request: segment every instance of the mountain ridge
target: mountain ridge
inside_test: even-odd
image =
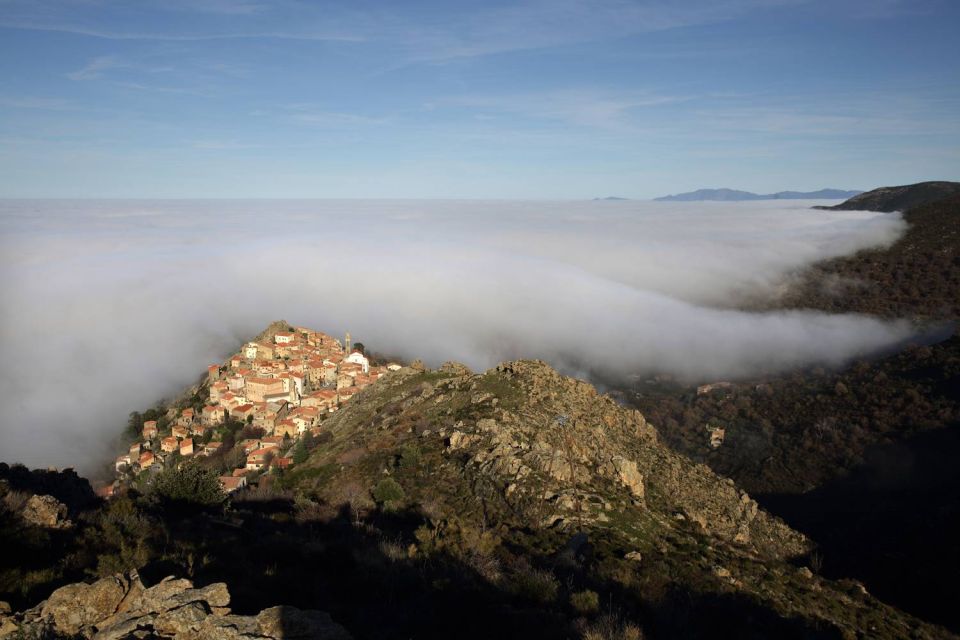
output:
[[[693,191],[654,198],[654,201],[669,202],[714,201],[743,201],[789,199],[840,199],[853,197],[863,192],[855,190],[823,189],[811,192],[783,191],[770,194],[759,194],[751,192],[726,188],[719,188],[715,189],[701,189]]]
[[[889,187],[882,187],[853,196],[844,202],[833,206],[818,206],[813,208],[828,210],[864,210],[884,212],[905,211],[924,205],[929,204],[960,194],[960,182],[942,181],[927,181],[912,184]]]

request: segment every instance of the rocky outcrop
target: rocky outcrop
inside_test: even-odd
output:
[[[67,517],[67,507],[51,495],[33,495],[28,499],[20,513],[21,518],[31,525],[52,529],[62,529],[72,527],[72,522]]]
[[[459,362],[449,361],[442,364],[438,371],[455,375],[469,375],[473,373],[467,366]]]
[[[47,600],[30,610],[12,615],[0,615],[0,638],[35,637],[72,637],[105,640],[140,638],[200,640],[257,638],[262,640],[287,638],[329,640],[348,640],[350,634],[323,612],[279,606],[266,609],[254,616],[231,615],[229,607],[230,596],[225,584],[219,583],[197,588],[188,580],[169,577],[151,587],[144,587],[136,571],[100,579],[92,584],[80,583],[65,586],[55,591]]]
[[[403,487],[411,499],[438,505],[449,497],[446,507],[437,509],[463,518],[463,495],[483,493],[481,512],[503,525],[561,529],[590,527],[615,528],[650,540],[652,531],[678,528],[766,556],[782,558],[805,554],[809,544],[805,537],[758,508],[755,501],[706,467],[675,454],[660,442],[656,431],[639,412],[626,409],[585,382],[564,376],[541,361],[512,361],[476,375],[451,366],[425,375],[408,369],[384,381],[360,401],[330,417],[325,424],[335,438],[328,461],[320,448],[311,463],[336,462],[362,432],[372,443],[394,437],[370,433],[370,416],[374,416],[379,433],[417,437],[417,449],[426,455],[436,446],[441,461],[431,472],[446,481],[428,484],[422,496],[416,492],[422,487]],[[452,488],[448,497],[438,491],[442,485]],[[328,485],[335,488],[341,480],[335,477]],[[373,486],[375,479],[360,480]]]

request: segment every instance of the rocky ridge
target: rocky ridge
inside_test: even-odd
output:
[[[831,206],[819,206],[814,208],[830,210],[858,210],[887,212],[902,211],[960,194],[960,183],[945,181],[931,181],[907,185],[878,188],[852,197],[840,204]]]
[[[947,637],[941,631],[896,612],[870,596],[859,583],[833,583],[789,562],[805,556],[813,546],[809,540],[763,510],[733,483],[669,450],[639,412],[627,410],[586,383],[563,376],[540,361],[516,361],[476,375],[449,363],[437,371],[404,369],[353,398],[351,406],[326,420],[333,441],[317,448],[305,466],[322,473],[322,480],[311,482],[305,473],[299,485],[332,502],[343,499],[343,486],[371,486],[388,477],[401,487],[407,503],[419,505],[430,521],[429,533],[417,537],[427,547],[451,531],[491,530],[507,539],[523,529],[563,538],[580,537],[608,540],[607,549],[635,572],[649,565],[667,566],[682,581],[702,582],[705,571],[711,589],[748,596],[788,617],[799,616],[850,633],[874,625],[878,637],[901,637],[909,631],[920,637]]]
[[[136,571],[100,579],[92,584],[76,583],[59,588],[45,601],[27,611],[11,615],[0,613],[0,638],[52,638],[61,637],[115,640],[138,638],[164,639],[171,638],[194,640],[255,638],[260,639],[297,638],[323,640],[348,640],[351,636],[326,613],[283,606],[271,607],[251,617],[230,614],[230,595],[225,584],[219,582],[198,589],[188,580],[169,577],[150,587],[145,587]]]

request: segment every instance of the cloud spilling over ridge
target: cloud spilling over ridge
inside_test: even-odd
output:
[[[838,364],[908,337],[906,324],[809,312],[750,313],[733,310],[741,298],[772,295],[787,274],[815,261],[893,242],[905,227],[898,214],[814,211],[803,202],[699,203],[595,202],[231,201],[0,201],[0,263],[4,304],[0,310],[0,346],[5,359],[0,371],[0,460],[79,466],[113,455],[107,445],[128,414],[179,390],[276,317],[338,335],[346,329],[374,350],[435,363],[454,358],[481,370],[507,358],[538,357],[569,371],[600,371],[611,374],[665,372],[693,380],[735,377],[814,364]]]

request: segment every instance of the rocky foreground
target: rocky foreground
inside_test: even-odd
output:
[[[99,579],[92,584],[80,583],[68,585],[54,591],[49,598],[32,609],[12,615],[0,613],[0,638],[86,638],[102,640],[177,638],[187,640],[273,639],[290,638],[325,640],[347,640],[352,636],[323,612],[276,605],[253,616],[231,615],[230,596],[226,584],[217,583],[196,589],[189,580],[168,577],[150,588],[145,587],[136,571]]]

